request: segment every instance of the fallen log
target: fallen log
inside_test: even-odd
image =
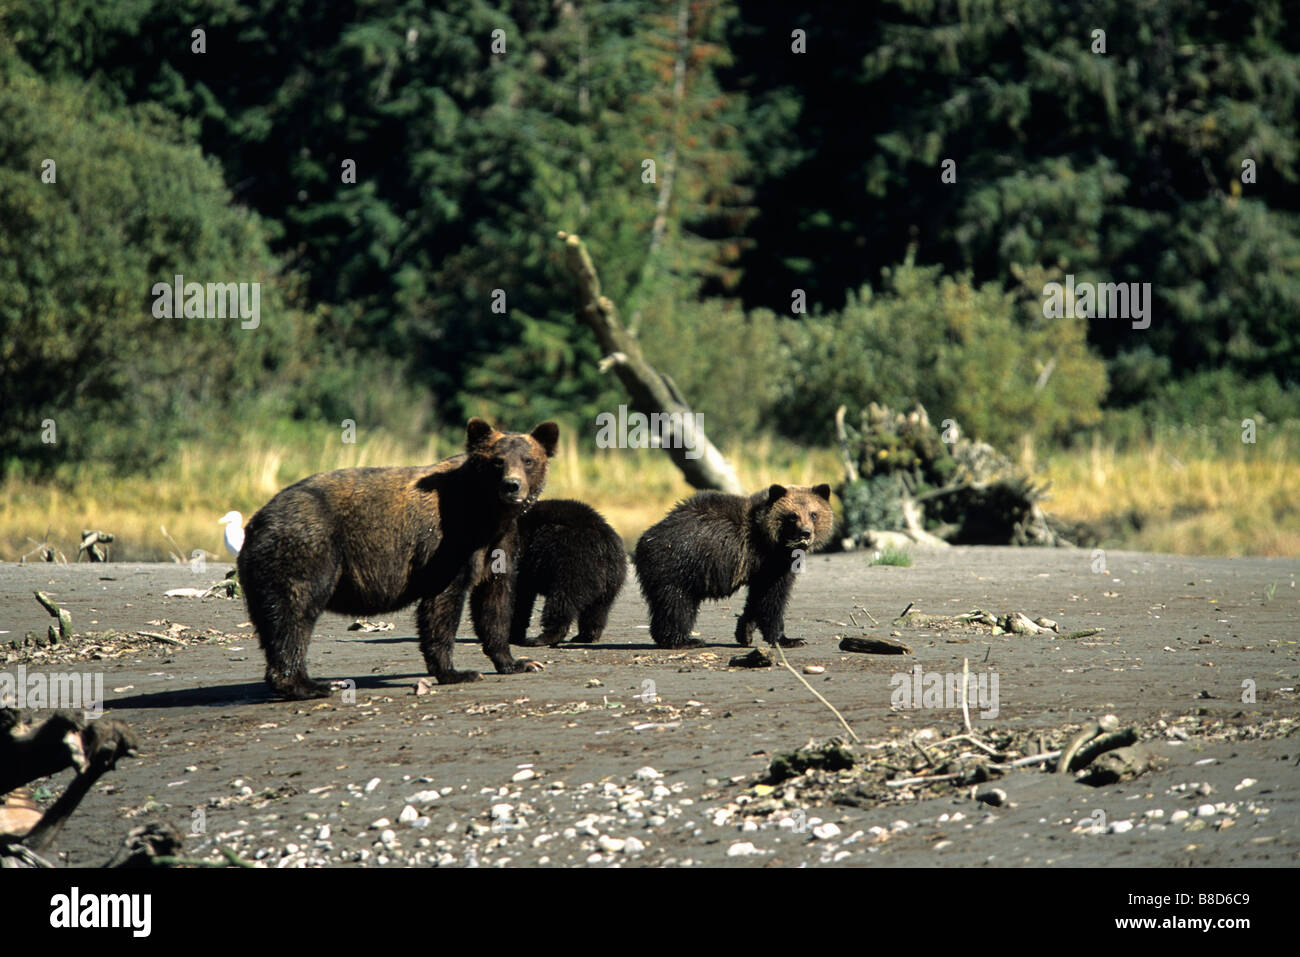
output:
[[[846,652],[895,655],[912,653],[912,649],[903,643],[889,639],[866,636],[844,636],[839,645],[839,649]]]
[[[78,774],[51,807],[28,829],[31,816],[17,819],[18,825],[12,832],[0,835],[0,861],[21,866],[48,866],[39,853],[51,844],[69,817],[99,779],[115,767],[118,760],[137,753],[136,739],[127,725],[109,718],[87,724],[69,712],[59,711],[35,728],[23,724],[13,709],[0,707],[0,796],[36,780],[72,766]]]
[[[577,316],[595,335],[604,355],[600,365],[601,372],[612,368],[629,395],[631,408],[645,416],[660,415],[664,424],[661,446],[691,486],[697,489],[715,489],[734,494],[743,494],[744,490],[732,467],[707,437],[695,413],[670,377],[647,363],[637,340],[623,326],[614,303],[601,292],[600,280],[586,247],[577,235],[559,232],[557,237],[564,242],[565,265],[576,281],[578,296]]]

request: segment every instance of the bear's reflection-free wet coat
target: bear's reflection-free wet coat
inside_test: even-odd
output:
[[[539,498],[558,439],[558,425],[548,421],[529,433],[501,433],[480,418],[468,422],[466,452],[431,466],[345,469],[314,475],[282,490],[250,519],[237,561],[242,589],[267,661],[266,680],[276,693],[291,699],[328,696],[331,685],[308,678],[305,657],[314,624],[324,610],[357,616],[393,611],[418,601],[417,622],[420,648],[429,671],[441,684],[475,680],[479,673],[452,668],[452,647],[467,591],[474,629],[499,673],[540,670],[539,663],[512,657],[509,646],[514,584],[518,517]],[[503,550],[504,563],[493,561],[497,548]]]

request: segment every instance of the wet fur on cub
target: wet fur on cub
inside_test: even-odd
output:
[[[690,635],[702,600],[726,598],[747,585],[747,599],[736,629],[736,641],[749,646],[755,626],[767,642],[793,648],[805,642],[784,636],[784,612],[796,575],[796,551],[806,554],[827,541],[834,523],[828,484],[808,488],[775,485],[747,497],[711,491],[698,493],[675,506],[664,519],[646,531],[637,543],[634,560],[640,585],[650,610],[650,632],[657,645],[676,648],[704,644]]]
[[[591,643],[599,640],[607,623],[609,612],[627,576],[627,555],[621,538],[594,508],[575,500],[541,500],[519,520],[520,554],[511,643],[528,646],[554,645],[564,640],[575,618],[579,627],[574,642]],[[529,639],[526,634],[536,596],[546,597],[541,618],[542,634]]]

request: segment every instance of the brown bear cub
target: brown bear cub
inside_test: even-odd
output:
[[[365,616],[397,610],[416,602],[419,644],[429,671],[441,684],[475,680],[479,673],[452,668],[452,650],[466,592],[470,595],[471,620],[485,652],[501,674],[540,670],[540,663],[512,657],[509,646],[514,574],[515,560],[517,520],[540,496],[558,439],[558,425],[549,421],[529,433],[501,433],[480,418],[468,422],[466,452],[430,466],[344,469],[310,476],[280,491],[250,519],[237,561],[242,588],[267,661],[266,681],[277,694],[293,699],[328,696],[331,685],[309,679],[305,659],[314,623],[324,610]]]
[[[784,636],[784,610],[804,555],[827,541],[833,522],[829,485],[823,484],[810,488],[775,485],[747,497],[706,490],[676,505],[664,519],[646,531],[637,543],[634,560],[642,591],[649,606],[651,636],[659,646],[677,648],[703,645],[690,635],[702,600],[728,597],[747,584],[747,599],[736,629],[736,642],[748,647],[756,625],[767,642],[795,648],[806,642]]]
[[[518,520],[520,543],[511,644],[529,646],[552,646],[562,641],[576,618],[579,627],[574,642],[589,643],[600,640],[612,605],[625,580],[627,559],[623,541],[596,510],[581,502],[561,499],[540,501]],[[537,595],[546,597],[541,619],[542,633],[534,638],[525,637]]]

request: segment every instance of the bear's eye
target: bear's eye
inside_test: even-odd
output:
[[[810,513],[810,520],[814,522],[817,520],[818,515],[815,511]]]
[[[536,460],[531,457],[525,457],[523,461],[524,468],[531,469],[536,464]]]
[[[505,465],[505,460],[501,457],[496,457],[492,459],[492,466],[497,469],[504,469]]]

